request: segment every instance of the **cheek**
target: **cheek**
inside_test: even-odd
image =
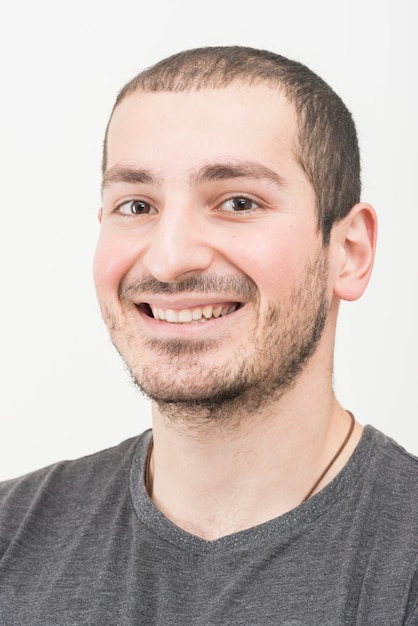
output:
[[[241,270],[251,278],[257,285],[261,295],[276,297],[278,288],[282,291],[293,285],[303,258],[302,254],[291,237],[282,236],[276,238],[266,233],[266,236],[253,238],[246,246],[242,246],[236,253],[240,260],[237,264]]]
[[[93,268],[95,286],[99,298],[105,296],[113,295],[117,294],[120,284],[123,278],[131,268],[136,260],[135,250],[124,241],[114,236],[108,236],[104,233],[100,235],[95,254]]]

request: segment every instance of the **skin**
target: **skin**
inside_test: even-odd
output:
[[[210,540],[261,523],[297,506],[340,445],[349,426],[349,418],[333,396],[331,380],[334,338],[339,299],[356,300],[366,287],[372,266],[376,235],[376,217],[370,205],[360,203],[332,230],[330,246],[324,247],[316,225],[314,192],[294,156],[296,122],[294,109],[280,92],[265,86],[251,87],[237,83],[225,89],[184,93],[133,94],[116,108],[109,130],[107,168],[104,176],[101,230],[95,261],[95,282],[100,305],[112,339],[138,384],[153,398],[154,447],[151,462],[152,499],[165,515],[185,530]],[[348,459],[362,432],[358,424],[347,448],[318,489],[330,481]],[[202,322],[190,321],[204,311],[226,313]],[[149,311],[160,311],[175,323],[153,317]],[[296,354],[299,367],[290,370]]]

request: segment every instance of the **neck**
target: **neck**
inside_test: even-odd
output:
[[[255,413],[216,422],[212,420],[190,425],[191,415],[179,422],[153,406],[154,447],[150,465],[153,501],[168,518],[184,530],[206,539],[212,539],[257,525],[281,515],[300,504],[342,444],[350,426],[350,416],[337,403],[332,393],[317,388],[302,396],[294,389],[278,402]],[[361,435],[361,427],[357,425],[347,445],[311,495],[329,483],[346,463]]]

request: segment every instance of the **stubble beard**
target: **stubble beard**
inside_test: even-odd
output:
[[[209,423],[221,423],[232,425],[240,422],[245,415],[253,414],[264,405],[276,402],[293,386],[315,350],[322,335],[328,313],[326,290],[328,274],[327,254],[322,249],[315,258],[306,265],[303,276],[293,288],[285,303],[271,303],[263,318],[257,319],[252,332],[233,352],[227,362],[212,366],[202,363],[202,355],[214,349],[221,340],[193,342],[149,340],[147,347],[154,356],[151,363],[136,364],[135,337],[121,337],[122,341],[118,341],[118,335],[124,334],[123,328],[116,332],[109,327],[114,345],[121,355],[133,381],[143,394],[155,402],[161,414],[170,421],[198,428]],[[237,295],[245,290],[246,298],[251,292],[252,302],[257,301],[258,290],[250,278],[237,278],[236,285]],[[208,293],[208,283],[196,276],[193,288],[202,293]],[[223,292],[215,278],[210,281],[210,292]],[[190,290],[192,286],[188,280],[175,290]],[[153,279],[148,279],[148,284],[155,284],[155,293],[159,287]],[[119,350],[118,344],[133,346]],[[238,288],[238,280],[245,283]]]

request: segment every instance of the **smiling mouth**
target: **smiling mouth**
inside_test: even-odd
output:
[[[241,305],[238,303],[232,303],[198,306],[179,310],[169,309],[164,309],[151,304],[145,303],[138,307],[149,316],[157,320],[164,321],[170,323],[182,324],[189,323],[204,323],[211,319],[214,319],[228,315],[236,311]]]

